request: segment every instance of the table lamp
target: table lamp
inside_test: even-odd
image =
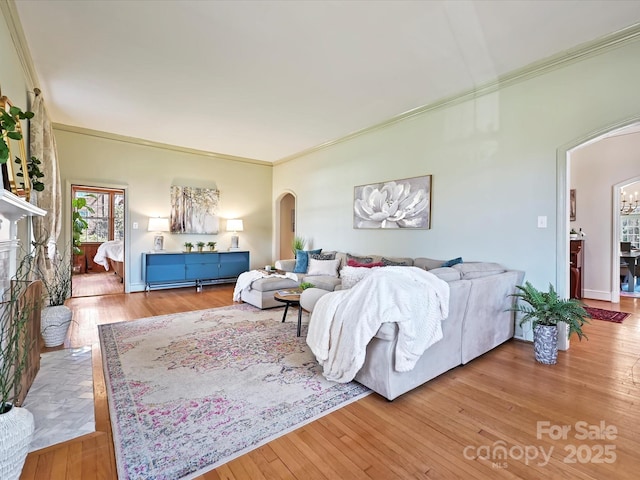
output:
[[[231,242],[231,246],[229,250],[239,250],[239,238],[237,232],[243,231],[243,219],[227,219],[227,231],[232,232]]]
[[[164,238],[162,233],[170,230],[169,222],[169,218],[155,217],[150,217],[148,225],[148,231],[157,233],[154,237],[154,251],[162,251]]]

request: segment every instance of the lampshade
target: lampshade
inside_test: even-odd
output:
[[[243,231],[243,220],[241,219],[231,219],[227,220],[227,231],[234,232],[239,232]]]
[[[153,232],[161,232],[170,230],[169,225],[169,219],[160,217],[150,217],[148,225],[148,231]]]

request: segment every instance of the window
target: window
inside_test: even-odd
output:
[[[91,187],[83,187],[73,186],[73,198],[85,198],[87,203],[87,208],[83,209],[80,213],[87,222],[88,226],[83,232],[80,241],[83,243],[102,243],[109,240],[124,240],[124,192],[120,190],[107,189]]]
[[[640,248],[640,214],[634,214],[628,215],[621,216],[621,233],[620,242],[631,242],[632,248]]]

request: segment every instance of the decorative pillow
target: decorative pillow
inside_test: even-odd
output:
[[[309,254],[321,254],[321,248],[316,250],[312,250],[306,251],[300,250],[296,250],[296,261],[293,273],[306,273],[308,268],[308,264]]]
[[[445,260],[440,260],[428,258],[419,257],[414,259],[414,266],[419,267],[417,268],[422,268],[428,271],[429,270],[437,268],[442,267],[442,265]]]
[[[462,257],[458,257],[444,262],[442,265],[442,267],[451,267],[458,264],[463,263],[463,261]]]
[[[305,276],[327,276],[338,277],[338,270],[340,263],[340,259],[333,259],[319,260],[314,258],[315,255],[310,255],[309,259],[307,275]]]
[[[312,258],[316,260],[334,260],[336,255],[334,251],[329,253],[325,252],[326,253],[313,254],[309,254],[309,258],[311,259]]]
[[[485,277],[487,276],[500,274],[505,272],[507,270],[501,265],[496,263],[484,262],[470,262],[456,265],[452,267],[460,271],[462,279],[472,279]]]
[[[385,266],[383,262],[373,262],[361,263],[354,260],[348,260],[347,265],[347,266],[352,267],[367,268],[380,267]]]
[[[351,261],[352,260],[358,263],[365,264],[372,263],[374,258],[370,257],[365,257],[353,256],[347,253],[347,262]]]
[[[342,289],[346,289],[351,288],[361,280],[367,276],[376,269],[381,267],[366,268],[345,266],[340,271],[340,276],[342,281],[341,285]]]
[[[388,259],[384,257],[383,257],[381,261],[381,263],[385,266],[409,266],[409,264],[405,261],[396,261]]]

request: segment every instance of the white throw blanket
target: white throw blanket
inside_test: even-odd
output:
[[[108,260],[110,258],[115,261],[122,262],[124,261],[124,248],[123,241],[119,240],[115,241],[108,241],[103,243],[99,246],[93,261],[96,263],[101,265],[108,271],[110,267]]]
[[[384,322],[397,322],[399,331],[395,354],[395,370],[401,372],[410,371],[427,348],[442,338],[441,321],[448,317],[449,297],[449,284],[430,273],[416,267],[386,267],[373,272],[350,289],[332,292],[320,298],[314,307],[308,328],[307,342],[323,369],[324,376],[329,380],[343,383],[351,381],[364,363],[367,345]]]
[[[241,273],[238,278],[235,285],[233,296],[233,301],[240,301],[242,291],[246,288],[251,288],[251,284],[256,280],[266,277],[271,277],[290,278],[298,282],[298,278],[295,273],[287,272],[284,274],[269,274],[264,271],[258,270],[252,270],[250,271]]]

